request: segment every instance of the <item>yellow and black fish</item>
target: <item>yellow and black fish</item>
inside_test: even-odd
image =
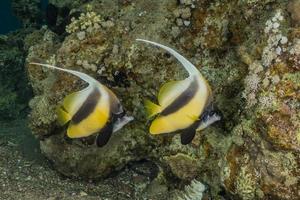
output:
[[[158,134],[170,133],[180,131],[181,133],[181,144],[187,144],[191,142],[195,135],[196,130],[201,130],[205,128],[216,121],[220,120],[220,117],[212,110],[212,92],[208,83],[194,65],[181,55],[172,49],[163,45],[143,39],[137,39],[137,41],[146,42],[164,49],[176,58],[182,64],[189,74],[189,77],[180,81],[172,81],[164,84],[161,88],[158,94],[158,105],[146,100],[145,104],[149,117],[152,117],[158,115],[152,122],[150,128],[150,133],[155,135]]]
[[[102,147],[107,143],[112,133],[117,131],[130,121],[134,119],[126,115],[124,110],[115,94],[105,86],[90,76],[84,73],[78,71],[60,68],[52,65],[37,63],[30,63],[30,64],[42,66],[63,71],[74,75],[88,83],[88,86],[82,90],[71,94],[65,97],[62,104],[57,109],[58,122],[62,125],[64,125],[68,123],[67,136],[71,138],[80,138],[89,136],[93,134],[98,133],[96,141],[97,146]]]

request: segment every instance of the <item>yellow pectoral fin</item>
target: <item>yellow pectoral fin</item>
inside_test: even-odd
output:
[[[147,113],[147,117],[150,118],[157,114],[161,112],[161,107],[158,105],[157,105],[149,100],[145,100],[144,102]]]
[[[61,107],[57,107],[56,112],[57,110],[57,119],[60,125],[62,126],[64,125],[71,120],[71,117],[68,112],[67,112]]]

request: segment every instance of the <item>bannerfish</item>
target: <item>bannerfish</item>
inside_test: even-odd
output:
[[[184,80],[167,82],[161,87],[157,97],[158,105],[148,100],[145,101],[145,106],[147,110],[149,119],[156,115],[156,117],[151,123],[149,132],[154,135],[167,133],[180,132],[181,134],[181,143],[185,145],[191,142],[193,139],[197,130],[202,130],[220,119],[220,116],[214,112],[212,104],[213,97],[212,96],[212,91],[207,81],[192,63],[174,50],[166,46],[150,41],[142,39],[135,39],[137,40],[157,46],[167,51],[177,59],[183,66],[190,76]]]
[[[108,88],[87,74],[73,70],[60,68],[49,64],[33,63],[29,64],[42,66],[66,72],[74,75],[86,82],[88,86],[81,90],[70,94],[65,97],[62,104],[57,107],[57,115],[59,124],[63,126],[68,123],[67,136],[71,138],[79,138],[86,137],[98,133],[96,140],[97,146],[102,147],[109,141],[111,134],[119,130],[129,122],[133,120],[133,117],[127,116],[117,96]]]

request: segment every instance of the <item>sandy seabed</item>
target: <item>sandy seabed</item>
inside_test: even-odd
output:
[[[16,199],[29,200],[49,200],[84,199],[88,200],[97,199],[118,199],[122,200],[129,199],[143,199],[143,191],[150,182],[150,172],[151,165],[146,162],[133,163],[119,173],[114,174],[106,179],[95,182],[84,180],[76,180],[64,177],[51,168],[51,163],[48,162],[39,151],[39,146],[37,142],[30,133],[26,120],[18,120],[11,122],[0,122],[0,199],[10,200]]]

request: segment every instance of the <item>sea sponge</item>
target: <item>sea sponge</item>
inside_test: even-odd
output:
[[[179,178],[182,179],[186,180],[190,180],[196,177],[197,173],[199,169],[198,166],[197,159],[194,158],[188,155],[182,153],[178,153],[178,154],[170,156],[165,157],[165,160],[170,167],[172,172]]]

